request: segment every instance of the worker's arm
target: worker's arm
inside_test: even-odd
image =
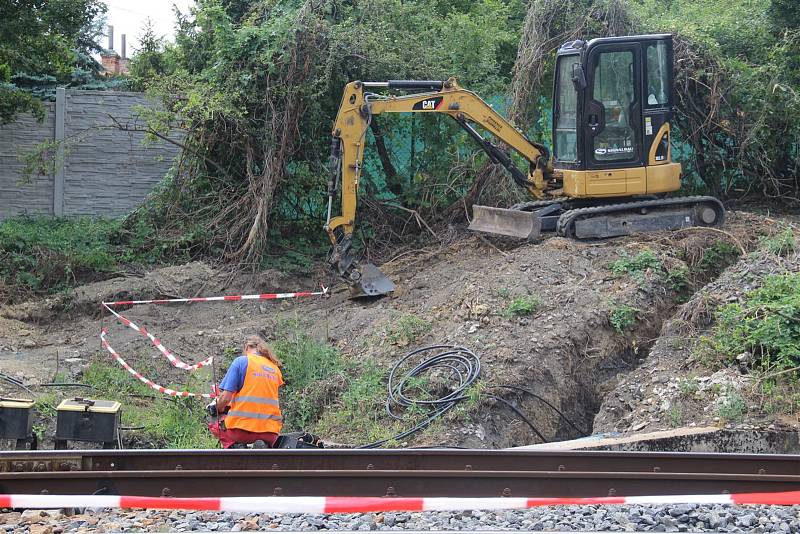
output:
[[[240,356],[234,360],[222,380],[219,387],[221,391],[217,398],[212,401],[207,407],[208,412],[213,416],[224,413],[224,411],[230,404],[234,395],[242,388],[247,370],[248,361],[246,357]]]
[[[373,117],[382,113],[437,113],[449,115],[485,150],[493,162],[501,164],[510,172],[515,183],[530,190],[534,197],[541,197],[546,186],[545,179],[551,170],[548,149],[540,144],[529,141],[523,134],[475,93],[461,88],[452,79],[445,82],[428,81],[352,82],[346,86],[334,125],[330,159],[331,177],[328,184],[329,204],[325,229],[333,245],[331,262],[343,277],[348,278],[349,271],[355,266],[349,251],[355,222],[358,186],[363,162],[367,130]],[[523,157],[530,165],[527,173],[518,169],[507,154],[487,141],[471,125],[477,124]],[[373,86],[394,89],[427,89],[432,91],[400,96],[392,96],[371,94],[366,90]],[[332,218],[333,196],[341,188],[341,214]]]
[[[230,405],[234,392],[222,390],[220,395],[216,399],[216,407],[218,413],[224,413],[226,408]]]

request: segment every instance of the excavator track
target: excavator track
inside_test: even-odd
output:
[[[716,198],[707,196],[684,197],[650,200],[574,209],[565,212],[558,219],[556,229],[557,235],[580,239],[596,239],[663,230],[674,230],[682,228],[698,226],[715,227],[722,225],[725,217],[725,211],[721,202]]]

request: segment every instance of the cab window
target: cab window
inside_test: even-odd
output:
[[[647,46],[646,55],[647,81],[646,107],[660,107],[669,105],[669,84],[670,68],[667,42],[660,41]]]
[[[580,63],[579,56],[563,56],[558,59],[556,100],[555,107],[555,156],[557,161],[573,162],[577,160],[577,92],[572,81],[572,74],[574,66]]]

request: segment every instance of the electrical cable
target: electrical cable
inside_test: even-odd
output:
[[[498,396],[491,394],[487,394],[489,397],[501,402],[507,406],[528,425],[535,434],[545,443],[549,442],[537,428],[533,424],[518,408],[508,401]]]
[[[580,428],[562,412],[547,400],[530,390],[517,386],[502,384],[491,385],[487,388],[504,388],[523,392],[541,401],[557,413],[560,417],[563,420],[583,437],[590,435],[591,434]]]
[[[0,380],[6,381],[6,382],[16,386],[22,389],[29,393],[35,397],[36,395],[31,389],[24,385],[24,383],[4,373],[0,372]]]
[[[480,376],[480,361],[474,352],[466,348],[454,345],[433,345],[420,348],[409,352],[392,367],[389,376],[387,386],[388,393],[385,405],[386,413],[394,419],[400,420],[402,417],[395,411],[398,407],[407,409],[416,406],[427,406],[430,410],[425,418],[413,427],[394,436],[356,447],[362,449],[376,448],[390,441],[403,439],[425,428],[452,408],[459,402],[467,398],[466,391]],[[435,399],[424,400],[411,398],[404,392],[410,381],[434,369],[447,369],[456,382],[448,394]],[[399,370],[407,361],[418,356],[422,360],[401,375]],[[426,356],[431,352],[435,353],[431,356]]]

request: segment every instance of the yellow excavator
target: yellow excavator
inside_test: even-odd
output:
[[[396,80],[384,82],[353,81],[346,86],[332,132],[326,230],[333,245],[328,263],[350,285],[353,297],[382,295],[391,292],[395,286],[374,264],[356,262],[352,248],[358,188],[369,125],[374,116],[384,113],[438,113],[452,117],[496,163],[503,166],[516,184],[530,192],[532,200],[507,209],[474,205],[470,230],[531,240],[545,230],[576,239],[595,239],[696,226],[720,226],[726,216],[722,203],[712,196],[674,197],[665,195],[680,189],[681,165],[671,160],[670,123],[674,110],[673,77],[673,51],[671,35],[661,34],[568,41],[557,52],[553,97],[553,152],[540,143],[533,142],[476,94],[460,87],[455,80]],[[529,163],[527,171],[520,170],[507,152],[484,137],[475,124]],[[341,188],[341,215],[332,216],[333,200]],[[380,91],[397,90],[408,94],[381,94]]]

